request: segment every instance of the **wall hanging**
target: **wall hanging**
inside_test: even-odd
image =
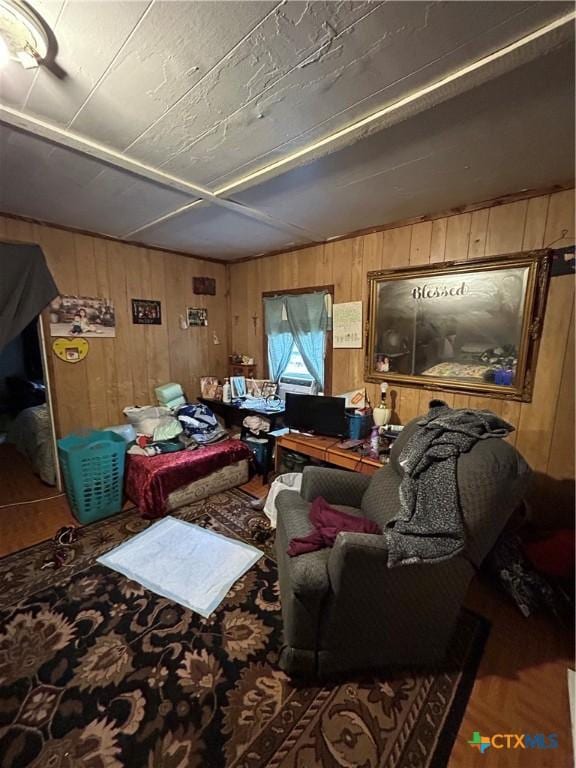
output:
[[[52,344],[53,352],[57,357],[65,362],[72,363],[76,363],[86,358],[89,350],[89,344],[87,340],[83,338],[68,339],[66,338],[56,338]]]
[[[550,260],[549,250],[506,255],[501,257],[368,273],[369,307],[366,340],[365,374],[367,381],[384,381],[401,385],[467,392],[526,401],[530,401],[539,339],[544,315]]]
[[[194,294],[201,295],[216,295],[216,282],[215,278],[205,277],[193,277],[193,290]]]
[[[201,308],[187,308],[187,321],[189,327],[202,326],[208,326],[208,322],[207,309]]]
[[[61,295],[52,301],[49,306],[50,326],[50,336],[108,337],[115,337],[115,312],[113,303],[110,299],[69,295]]]
[[[363,315],[363,305],[362,301],[357,301],[334,304],[332,317],[333,321],[333,348],[362,348],[363,344],[362,319]]]
[[[148,324],[161,325],[161,302],[156,300],[152,300],[132,299],[132,320],[133,324]]]

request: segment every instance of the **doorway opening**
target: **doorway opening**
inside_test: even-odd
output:
[[[0,485],[0,508],[43,500],[59,495],[60,483],[56,453],[53,421],[50,409],[48,384],[43,351],[39,315],[0,352],[0,464],[3,476]]]

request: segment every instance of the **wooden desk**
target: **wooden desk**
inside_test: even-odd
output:
[[[371,475],[383,466],[381,462],[368,456],[362,456],[355,451],[338,448],[337,444],[328,449],[325,461],[338,467]]]
[[[366,456],[362,456],[357,452],[337,447],[342,440],[338,438],[306,435],[299,433],[291,432],[276,438],[275,471],[279,472],[282,459],[282,454],[284,450],[297,452],[315,459],[320,460],[338,467],[371,475],[383,466],[381,462]]]

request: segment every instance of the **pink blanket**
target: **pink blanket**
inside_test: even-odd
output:
[[[338,533],[345,531],[350,532],[381,534],[381,529],[376,523],[365,517],[357,516],[340,511],[330,506],[323,497],[317,497],[312,503],[309,518],[315,530],[306,536],[292,539],[286,552],[291,557],[333,546]]]

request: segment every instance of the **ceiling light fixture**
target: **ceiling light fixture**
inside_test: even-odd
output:
[[[10,60],[19,62],[26,69],[36,68],[48,58],[50,46],[49,34],[41,17],[29,6],[19,0],[0,0],[0,66],[4,65]]]

